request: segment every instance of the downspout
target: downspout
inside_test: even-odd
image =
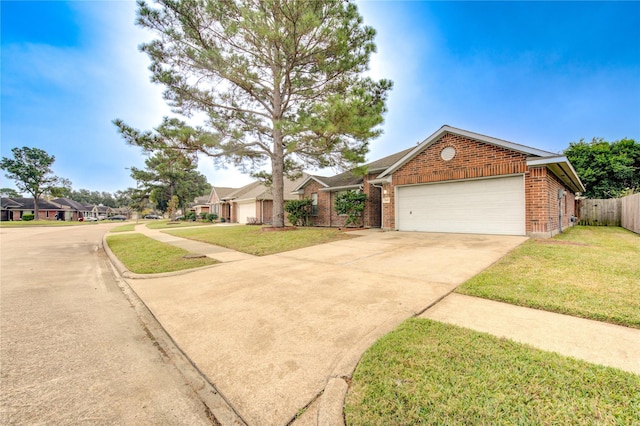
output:
[[[562,200],[565,194],[564,190],[560,189],[558,191],[558,211],[559,229],[559,233],[563,233],[562,222]]]

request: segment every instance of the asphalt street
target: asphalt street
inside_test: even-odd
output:
[[[89,224],[81,227],[0,228],[0,424],[173,424],[211,424],[207,409],[192,387],[176,367],[173,357],[158,345],[120,287],[101,246],[101,238],[112,224]]]

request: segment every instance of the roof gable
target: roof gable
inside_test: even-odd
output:
[[[388,176],[408,162],[420,153],[436,142],[447,133],[465,137],[469,139],[475,140],[532,156],[543,157],[556,156],[556,154],[546,151],[487,136],[461,129],[456,128],[446,125],[444,125],[422,142],[399,159],[382,173],[380,174],[379,178]]]

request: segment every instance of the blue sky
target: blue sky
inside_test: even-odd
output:
[[[444,124],[553,152],[562,152],[571,141],[601,137],[611,141],[627,137],[640,140],[640,2],[425,2],[358,1],[365,23],[376,28],[378,52],[372,58],[371,73],[374,78],[390,78],[394,83],[383,128],[384,134],[370,144],[370,161],[411,146],[429,136]],[[162,88],[149,82],[148,57],[138,51],[138,44],[153,38],[152,34],[134,25],[136,6],[134,1],[1,1],[1,155],[10,156],[12,147],[35,146],[55,155],[54,173],[71,180],[74,188],[113,192],[135,186],[127,168],[144,166],[144,158],[138,149],[126,145],[110,122],[116,117],[139,129],[149,129],[160,123],[162,116],[172,114],[161,97]],[[214,186],[240,186],[252,179],[232,169],[214,170],[210,160],[202,158],[199,168]],[[15,187],[2,173],[0,187]]]

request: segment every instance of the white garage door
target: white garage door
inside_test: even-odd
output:
[[[247,224],[247,217],[256,217],[256,211],[255,202],[249,202],[251,203],[236,204],[238,209],[237,216],[238,223],[243,224]]]
[[[494,234],[513,235],[525,235],[525,193],[523,176],[509,176],[511,177],[461,181],[401,187],[397,188],[397,208],[398,230],[405,231]]]

